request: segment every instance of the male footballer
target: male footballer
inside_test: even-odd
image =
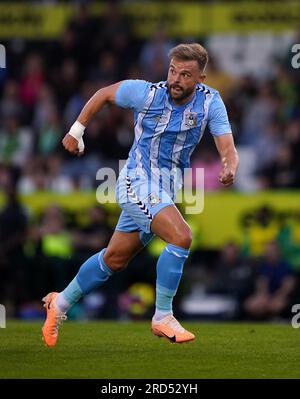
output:
[[[238,157],[225,106],[217,90],[203,84],[208,57],[207,51],[198,43],[193,44],[181,44],[173,48],[169,54],[170,60],[167,81],[152,83],[141,80],[125,80],[98,90],[85,105],[77,119],[63,139],[63,147],[72,154],[81,154],[84,150],[83,136],[86,127],[94,115],[106,104],[112,104],[133,110],[135,138],[126,163],[119,176],[116,186],[116,197],[122,211],[114,232],[107,247],[102,249],[83,263],[75,277],[61,293],[51,292],[43,298],[47,313],[47,317],[42,330],[43,339],[49,347],[56,344],[58,337],[58,327],[65,318],[67,311],[81,298],[106,282],[113,274],[126,268],[131,259],[145,247],[155,234],[165,241],[166,245],[157,262],[156,307],[151,326],[154,335],[164,337],[175,343],[180,343],[195,340],[194,334],[186,330],[173,316],[172,303],[181,279],[185,262],[188,257],[192,238],[191,230],[174,203],[176,193],[182,186],[183,170],[189,167],[190,157],[194,149],[199,142],[207,125],[213,137],[222,162],[219,178],[220,183],[226,187],[233,185],[238,165]]]

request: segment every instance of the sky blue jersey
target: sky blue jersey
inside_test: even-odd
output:
[[[134,122],[135,138],[126,163],[126,168],[141,170],[152,179],[156,176],[163,174],[169,175],[171,171],[175,171],[172,191],[176,191],[182,186],[182,178],[184,169],[190,167],[190,156],[203,135],[206,125],[212,134],[216,136],[232,132],[225,106],[217,90],[203,84],[198,84],[194,96],[188,103],[181,105],[175,105],[167,89],[167,82],[152,83],[141,80],[125,80],[120,85],[115,96],[116,104],[124,108],[131,108],[134,112]]]

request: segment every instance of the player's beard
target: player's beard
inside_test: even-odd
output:
[[[174,85],[168,85],[168,89],[171,96],[173,100],[177,102],[181,102],[189,97],[193,94],[194,90],[194,88],[191,88],[183,89],[182,86],[181,86],[177,84],[172,84]],[[181,90],[177,91],[171,90],[176,87],[177,87]]]

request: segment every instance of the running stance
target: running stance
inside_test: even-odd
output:
[[[156,308],[151,327],[154,334],[177,343],[195,340],[195,335],[183,328],[173,315],[172,302],[177,290],[182,276],[184,264],[188,256],[192,238],[191,230],[174,204],[176,192],[182,187],[183,170],[189,167],[190,157],[195,147],[199,142],[207,125],[214,138],[222,163],[219,180],[225,187],[233,185],[238,165],[238,158],[225,106],[217,90],[203,84],[208,57],[207,51],[200,44],[181,44],[169,51],[170,63],[167,80],[157,83],[152,83],[141,80],[125,80],[101,89],[95,93],[83,108],[78,118],[63,139],[63,145],[66,150],[79,156],[84,150],[83,136],[85,128],[91,119],[107,103],[134,110],[135,138],[126,164],[120,173],[116,186],[116,197],[122,211],[114,233],[107,247],[89,258],[80,268],[77,275],[63,291],[49,293],[44,299],[47,317],[42,330],[43,338],[48,346],[54,346],[57,341],[59,324],[67,318],[66,313],[81,298],[106,282],[113,274],[126,268],[131,259],[145,247],[155,234],[164,240],[166,245],[157,262],[156,298]]]

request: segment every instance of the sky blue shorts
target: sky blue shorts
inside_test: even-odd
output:
[[[151,223],[155,215],[163,208],[170,205],[174,205],[173,201],[167,192],[161,189],[154,181],[150,181],[145,175],[135,173],[135,171],[124,168],[120,174],[116,186],[116,198],[122,210],[122,211],[117,224],[115,230],[119,231],[128,232],[139,231],[141,240],[145,246],[155,235],[151,232]]]

